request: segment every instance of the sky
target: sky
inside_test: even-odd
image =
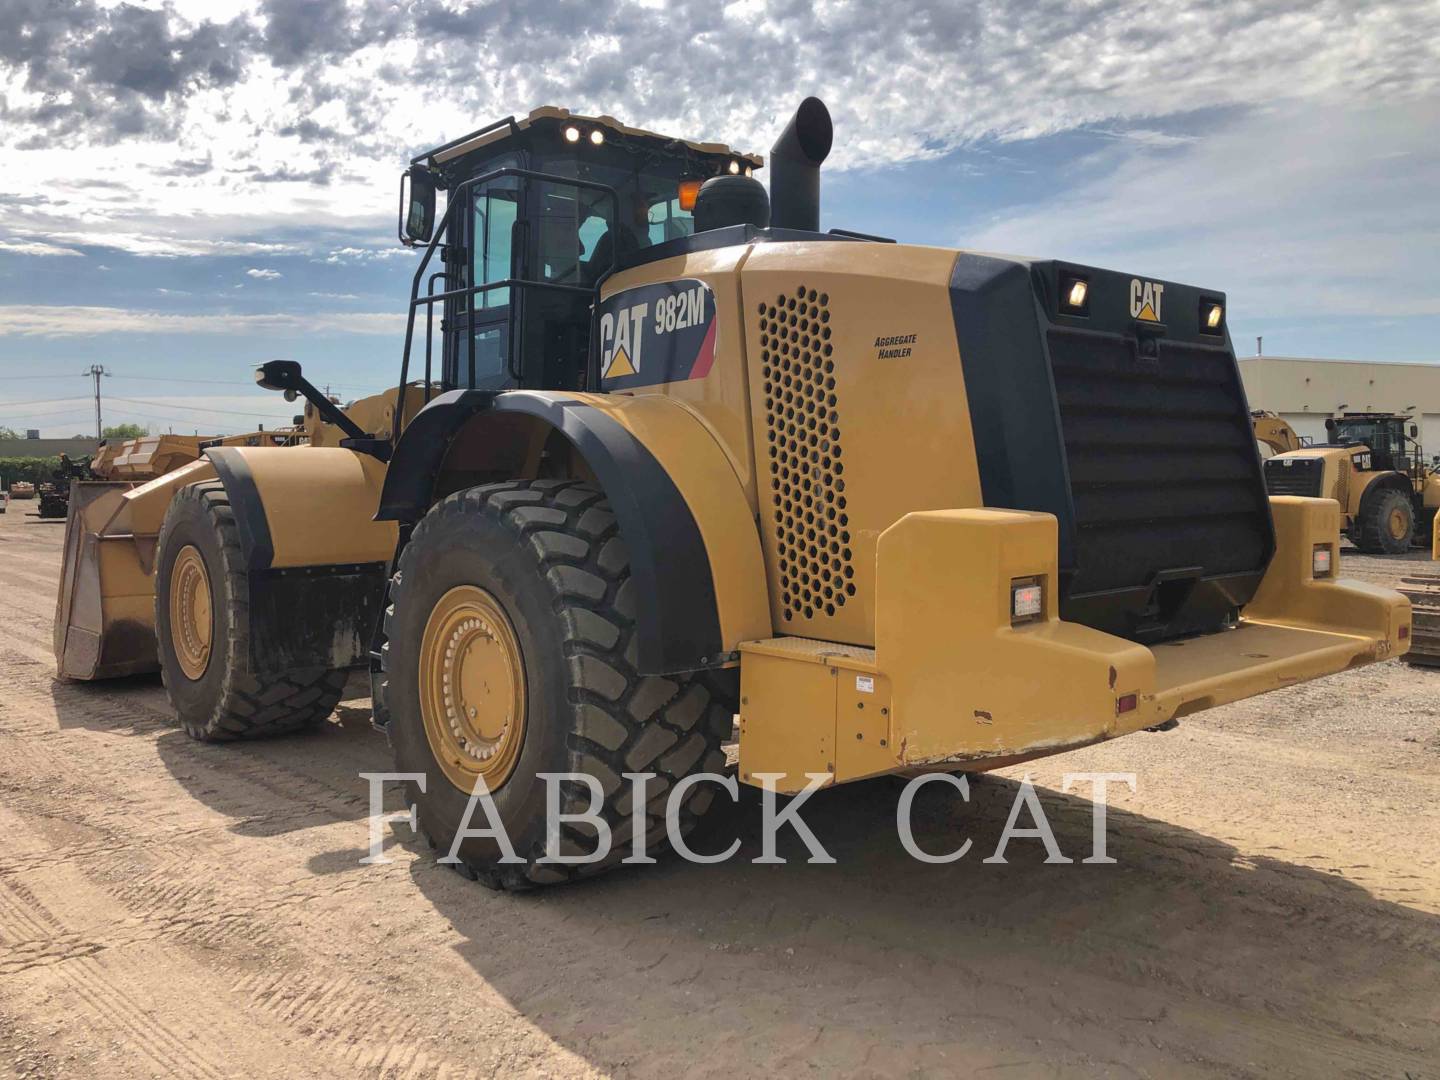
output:
[[[377,392],[397,377],[414,253],[395,242],[396,182],[411,154],[506,116],[549,104],[763,154],[805,94],[822,96],[835,118],[835,148],[824,169],[822,225],[879,233],[910,242],[1068,260],[1225,291],[1237,353],[1275,354],[1440,363],[1440,270],[1440,3],[1288,0],[1194,3],[1183,0],[1008,0],[887,4],[805,0],[669,3],[646,0],[403,0],[191,0],[133,4],[88,0],[4,0],[0,5],[0,426],[64,437],[94,430],[89,367],[101,363],[105,423],[139,422],[156,430],[227,432],[286,422],[294,407],[252,385],[254,366],[272,358],[300,359],[309,378],[345,399]]]

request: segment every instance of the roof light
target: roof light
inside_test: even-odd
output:
[[[744,170],[744,175],[748,177],[753,176],[753,168],[747,165]]]
[[[581,136],[580,131],[576,126],[567,126],[564,130],[564,136],[567,142],[574,143],[579,141]]]
[[[678,193],[678,200],[680,208],[685,211],[693,211],[703,180],[691,178],[690,179],[683,179],[679,182]]]
[[[729,165],[729,172],[733,175],[737,175],[741,172],[741,167],[739,162],[735,160],[732,160]]]
[[[591,131],[590,136],[590,141],[596,146],[603,144],[605,137],[603,131],[597,128]]]

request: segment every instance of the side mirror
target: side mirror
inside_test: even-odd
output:
[[[266,363],[256,370],[255,377],[257,385],[264,389],[289,393],[299,393],[304,383],[301,366],[297,361],[275,360]]]
[[[429,243],[434,233],[436,198],[436,184],[434,175],[426,167],[413,166],[404,173],[401,180],[400,225],[399,233],[401,241],[408,246]]]

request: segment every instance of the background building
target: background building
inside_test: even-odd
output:
[[[1272,410],[1288,421],[1298,434],[1325,441],[1324,419],[1337,411],[1412,412],[1421,426],[1421,441],[1428,457],[1440,452],[1440,364],[1375,362],[1274,356],[1240,358],[1239,365],[1250,408]]]
[[[63,453],[72,458],[93,455],[100,442],[94,438],[75,438],[45,439],[37,438],[15,439],[0,439],[0,458],[46,458],[55,457]]]

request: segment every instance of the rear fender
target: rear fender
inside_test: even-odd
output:
[[[628,550],[637,593],[638,663],[643,674],[664,674],[724,666],[738,660],[739,642],[771,634],[768,595],[755,513],[734,470],[713,435],[695,415],[675,400],[653,395],[603,395],[532,391],[506,392],[452,391],[433,400],[408,426],[395,450],[380,503],[380,519],[416,523],[436,500],[459,488],[488,481],[557,475],[543,452],[548,449],[568,459],[558,474],[592,480],[605,492]]]

